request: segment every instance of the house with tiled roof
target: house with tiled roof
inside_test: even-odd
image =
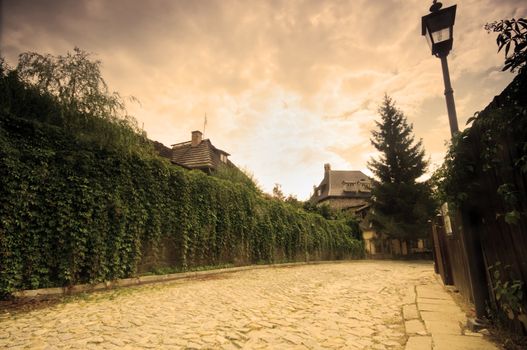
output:
[[[371,179],[361,171],[349,170],[331,170],[330,164],[324,164],[324,176],[321,182],[318,186],[314,186],[313,194],[310,200],[312,203],[317,205],[328,204],[332,209],[348,210],[358,214],[365,212],[370,205],[371,193]]]
[[[236,167],[228,158],[230,154],[214,146],[209,139],[203,139],[203,135],[201,131],[192,131],[190,141],[179,143],[172,145],[172,152],[171,159],[172,163],[176,164],[189,169],[198,169],[208,173],[210,173],[222,166]]]
[[[327,205],[333,209],[349,211],[356,215],[360,220],[360,226],[362,230],[366,253],[370,256],[380,257],[390,250],[389,240],[379,236],[372,229],[368,219],[368,213],[370,209],[372,193],[371,194],[372,181],[367,175],[360,171],[352,170],[331,170],[330,164],[324,164],[324,177],[318,186],[314,186],[313,190],[313,194],[310,199],[311,203],[318,205]]]
[[[429,242],[423,239],[411,241],[394,239],[384,234],[380,234],[374,231],[370,223],[368,213],[371,209],[372,191],[372,180],[361,171],[345,170],[331,170],[330,164],[324,164],[324,177],[319,185],[314,187],[314,192],[310,200],[313,204],[320,205],[326,204],[335,209],[349,211],[353,213],[359,218],[366,252],[370,257],[382,258],[420,253],[424,253],[428,250]]]

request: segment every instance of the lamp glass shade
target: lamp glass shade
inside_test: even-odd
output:
[[[431,33],[431,35],[433,43],[439,43],[451,39],[451,34],[450,36],[451,31],[450,28],[445,28]]]
[[[430,48],[431,49],[433,48],[432,37],[428,31],[427,29],[425,37],[428,45]]]
[[[437,55],[437,54],[444,55],[448,54],[452,47],[453,37],[453,28],[455,19],[456,5],[434,12],[422,17],[422,33],[426,38],[432,50],[432,54]]]

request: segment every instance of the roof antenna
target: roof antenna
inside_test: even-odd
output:
[[[205,135],[205,131],[207,123],[207,114],[205,113],[204,119],[203,134],[204,135]]]

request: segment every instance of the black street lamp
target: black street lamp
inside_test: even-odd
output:
[[[456,11],[456,5],[443,9],[441,3],[434,0],[430,10],[431,13],[422,17],[422,35],[425,36],[431,48],[431,53],[441,60],[442,69],[444,81],[446,102],[451,132],[453,137],[459,131],[457,122],[457,118],[453,94],[453,90],[451,85],[447,61],[447,57],[452,48],[453,42],[453,29]],[[484,269],[484,263],[479,238],[469,226],[460,235],[462,248],[465,254],[465,265],[467,268],[471,292],[474,302],[476,314],[476,319],[468,319],[468,326],[472,329],[478,329],[484,324],[485,310],[487,297],[486,292],[486,277]]]
[[[434,0],[433,4],[430,8],[430,14],[422,17],[422,35],[425,36],[431,48],[431,53],[441,60],[445,89],[445,93],[449,122],[452,136],[456,134],[459,130],[458,128],[457,117],[453,95],[453,91],[450,80],[447,60],[447,56],[452,48],[453,42],[453,29],[457,5],[442,9],[442,4]]]

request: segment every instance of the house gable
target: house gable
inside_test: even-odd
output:
[[[192,134],[192,140],[172,145],[172,154],[171,161],[174,163],[190,169],[198,169],[209,172],[218,168],[223,165],[228,166],[235,166],[228,158],[229,154],[226,152],[215,147],[209,139],[202,139],[202,134],[198,131],[194,131]]]
[[[313,204],[327,203],[336,209],[343,209],[362,210],[369,206],[369,200],[371,197],[371,179],[366,175],[360,171],[331,170],[330,165],[326,164],[324,167],[324,177],[319,186],[314,186],[314,192],[310,200]]]

